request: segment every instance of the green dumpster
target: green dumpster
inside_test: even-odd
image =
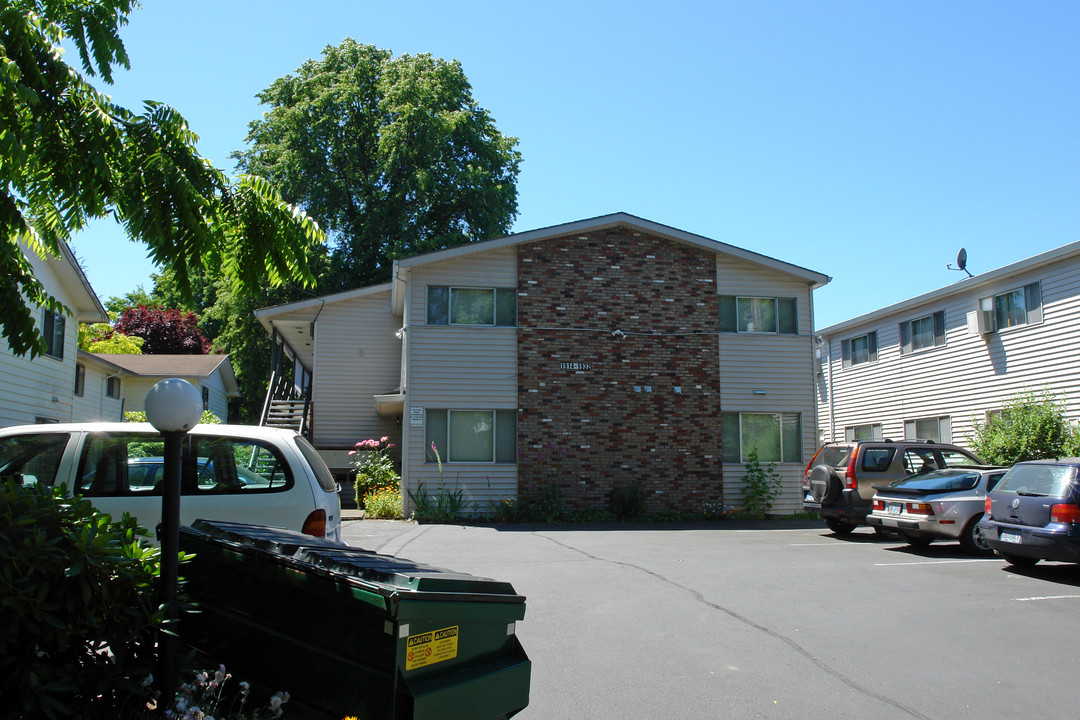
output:
[[[507,583],[454,572],[281,529],[236,523],[200,521],[181,529],[180,549],[196,556],[182,567],[185,591],[196,609],[182,616],[179,631],[181,641],[227,667],[232,676],[291,693],[287,717],[427,719],[435,718],[480,720],[511,717],[528,705],[531,664],[515,635],[516,623],[524,618],[525,600]]]

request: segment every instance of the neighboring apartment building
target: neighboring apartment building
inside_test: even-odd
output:
[[[74,315],[57,314],[39,307],[32,308],[45,340],[48,350],[32,360],[27,356],[14,356],[4,339],[0,339],[0,426],[45,422],[64,422],[81,418],[76,409],[78,326],[79,322],[106,322],[108,316],[69,248],[61,242],[61,257],[43,259],[24,247],[24,253],[33,268],[34,274],[45,290],[71,310]]]
[[[228,421],[228,399],[240,396],[237,382],[228,354],[105,354],[79,351],[79,374],[86,378],[83,400],[89,404],[88,411],[92,416],[96,404],[116,415],[103,410],[98,416],[75,419],[110,419],[121,420],[123,412],[145,410],[145,398],[149,391],[157,382],[167,378],[181,378],[191,383],[201,393],[204,410],[209,410],[224,422]]]
[[[822,441],[868,437],[933,439],[966,445],[976,422],[983,422],[1017,392],[1051,390],[1067,403],[1069,419],[1080,420],[1080,355],[1073,351],[1080,339],[1080,242],[1073,243],[826,328],[819,331],[818,420]]]
[[[404,488],[461,488],[477,511],[537,488],[547,477],[558,476],[562,499],[571,507],[606,508],[615,489],[638,482],[645,493],[647,510],[694,510],[723,498],[738,503],[746,453],[755,445],[764,461],[775,462],[787,489],[774,511],[798,510],[802,471],[816,444],[813,362],[813,290],[829,281],[827,275],[622,213],[523,233],[396,261],[391,283],[256,311],[278,348],[275,357],[291,362],[307,387],[294,389],[311,401],[310,435],[333,469],[348,472],[348,450],[360,439],[388,436],[399,445]]]

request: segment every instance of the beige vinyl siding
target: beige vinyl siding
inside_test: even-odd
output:
[[[797,299],[798,335],[738,333],[719,333],[719,347],[721,407],[723,412],[800,413],[802,437],[802,461],[795,463],[776,463],[776,470],[783,479],[784,491],[774,504],[771,513],[784,514],[801,510],[801,489],[805,465],[817,447],[816,409],[813,385],[812,293],[808,283],[763,267],[718,255],[717,264],[717,294],[745,297],[793,297]],[[723,466],[725,503],[740,506],[745,465],[726,462]],[[755,394],[754,390],[764,391],[765,395]]]
[[[1080,260],[1074,259],[1037,270],[1025,272],[983,288],[976,288],[928,305],[918,306],[828,338],[830,353],[825,379],[832,373],[832,393],[818,406],[825,438],[843,439],[845,426],[881,422],[884,438],[903,438],[905,420],[927,417],[950,416],[953,443],[969,445],[974,420],[982,422],[987,411],[999,409],[1004,401],[1022,391],[1048,388],[1068,401],[1068,417],[1080,422],[1080,359],[1073,350],[1080,338]],[[1012,327],[981,337],[967,316],[976,309],[978,299],[1015,289],[1041,280],[1043,316],[1041,323]],[[946,344],[908,355],[900,355],[898,324],[941,310],[945,312]],[[878,332],[878,363],[841,368],[840,340],[874,329]]]
[[[517,464],[463,463],[444,464],[441,477],[437,464],[425,463],[425,427],[410,424],[410,409],[517,409],[517,330],[513,327],[430,326],[426,324],[426,290],[429,285],[484,288],[517,286],[517,254],[515,246],[410,269],[406,314],[408,318],[409,352],[405,360],[407,388],[405,419],[402,430],[403,470],[407,490],[416,490],[422,482],[428,491],[444,485],[447,489],[463,489],[471,510],[482,513],[503,499],[517,496]],[[406,491],[404,500],[408,507],[409,499]]]
[[[210,376],[199,381],[198,386],[201,394],[203,386],[209,389],[207,409],[224,422],[228,422],[228,400],[224,385],[219,372],[216,372]]]
[[[312,402],[312,417],[315,445],[321,449],[348,448],[365,439],[396,435],[398,422],[393,418],[380,418],[376,413],[373,396],[390,392],[397,388],[400,380],[401,342],[395,335],[402,325],[390,312],[390,290],[325,305],[317,316],[313,373],[317,380],[314,384]]]

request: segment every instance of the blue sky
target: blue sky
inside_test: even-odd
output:
[[[230,152],[243,147],[248,123],[263,112],[253,95],[345,36],[398,53],[426,53],[460,60],[479,104],[490,111],[500,131],[520,139],[519,212],[515,232],[622,211],[826,273],[834,281],[815,293],[816,326],[820,328],[965,278],[945,267],[964,246],[975,275],[1080,238],[1080,3],[975,1],[727,2],[478,2],[217,0],[147,1],[122,32],[133,67],[105,91],[130,108],[149,98],[175,105],[200,136],[199,151],[231,174]],[[73,244],[102,300],[151,284],[144,246],[128,241],[120,228],[107,221],[81,233]]]

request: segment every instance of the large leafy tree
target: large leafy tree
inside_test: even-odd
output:
[[[171,309],[153,308],[142,305],[123,311],[112,327],[115,331],[124,335],[140,338],[144,341],[141,348],[143,354],[207,354],[211,347],[211,343],[199,329],[198,320],[194,313]]]
[[[270,108],[249,126],[249,149],[233,154],[242,170],[268,178],[280,188],[284,197],[302,207],[329,231],[334,242],[330,275],[319,279],[320,292],[332,292],[388,279],[393,258],[455,246],[509,232],[517,209],[516,183],[520,162],[516,138],[501,135],[488,112],[477,104],[461,65],[425,54],[393,56],[391,52],[347,39],[339,45],[325,48],[321,59],[306,61],[295,74],[280,78],[256,97]]]
[[[45,347],[26,301],[59,311],[67,310],[38,282],[20,244],[42,257],[60,255],[60,246],[92,218],[113,216],[133,239],[146,243],[151,260],[172,270],[179,290],[186,298],[191,295],[191,279],[213,268],[244,293],[286,282],[310,285],[315,281],[307,265],[311,246],[323,239],[317,223],[284,201],[267,181],[250,174],[232,180],[196,152],[197,137],[175,109],[151,101],[138,113],[119,106],[89,84],[88,76],[111,84],[114,67],[128,68],[130,62],[118,33],[137,4],[134,0],[1,0],[0,5],[0,332],[14,353],[35,355]],[[65,61],[60,43],[67,38],[79,56],[82,73]]]

